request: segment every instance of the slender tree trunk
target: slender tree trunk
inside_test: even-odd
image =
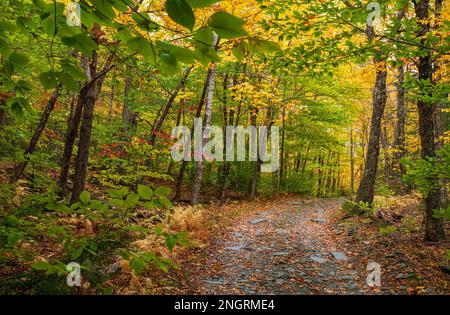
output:
[[[109,103],[108,120],[108,125],[110,125],[111,124],[113,108],[114,104],[115,80],[115,75],[113,75],[111,82],[111,89]]]
[[[259,152],[257,152],[257,160],[253,162],[252,167],[252,177],[251,179],[249,192],[251,198],[255,197],[257,193],[258,180],[260,169],[260,165]],[[255,108],[251,111],[251,125],[255,127],[256,129],[257,120],[258,110],[259,109]],[[254,140],[257,141],[257,139]]]
[[[154,146],[156,140],[156,136],[159,131],[160,133],[160,131],[165,120],[171,108],[174,101],[182,87],[184,86],[191,71],[193,67],[194,66],[189,66],[191,67],[187,68],[183,76],[183,77],[175,89],[172,93],[166,105],[163,110],[161,115],[157,121],[155,122],[154,127],[152,131],[151,142]]]
[[[375,84],[373,92],[372,111],[371,125],[364,172],[357,192],[356,201],[357,203],[362,202],[373,204],[374,192],[377,171],[380,147],[381,122],[385,108],[387,96],[386,93],[386,82],[387,74],[386,63],[382,56],[374,57],[374,61],[376,69],[376,75]],[[374,38],[375,34],[373,26],[366,25],[366,35],[370,43]]]
[[[354,148],[355,150],[353,135],[353,128],[350,128],[350,185],[351,193],[354,194],[354,187],[355,180],[354,167],[355,163],[354,158]]]
[[[89,152],[91,141],[94,109],[96,101],[99,95],[106,74],[111,68],[112,56],[109,57],[101,71],[97,73],[97,68],[98,56],[96,51],[94,51],[90,63],[91,75],[92,79],[90,82],[90,87],[87,92],[85,99],[84,99],[82,120],[80,128],[80,132],[77,155],[75,162],[75,171],[73,181],[73,188],[70,202],[73,203],[79,200],[79,196],[84,189],[87,171]]]
[[[129,107],[130,103],[130,97],[129,95],[132,87],[134,70],[132,66],[127,65],[126,70],[127,76],[126,74],[124,89],[124,100],[122,110],[122,131],[127,132],[134,129],[135,121],[135,114],[131,111]]]
[[[174,200],[179,200],[181,196],[182,185],[185,171],[187,167],[189,161],[183,160],[180,167],[177,178],[176,185]],[[205,103],[206,95],[208,88],[209,78],[211,74],[211,68],[209,68],[207,73],[205,82],[196,112],[195,117],[195,118],[199,118],[201,115],[204,103]],[[190,132],[192,136],[194,130],[194,126],[192,126]]]
[[[434,210],[441,208],[440,191],[440,182],[437,176],[431,173],[429,180],[436,184],[431,186],[428,193],[424,196],[425,210],[424,216],[425,226],[425,232],[424,239],[427,241],[437,241],[445,238],[444,222],[442,218],[433,218]],[[419,132],[421,141],[422,153],[422,158],[426,159],[435,157],[436,153],[435,140],[434,113],[434,104],[430,103],[423,99],[419,99],[417,103],[419,115]],[[424,46],[428,45],[426,41],[426,35],[430,32],[429,15],[429,0],[416,0],[414,3],[418,26],[417,37],[421,39],[421,44]],[[432,83],[433,70],[432,67],[432,58],[431,51],[427,49],[426,54],[420,55],[418,62],[419,80]],[[427,95],[431,96],[429,91]]]
[[[35,150],[37,143],[41,136],[50,115],[53,110],[59,96],[61,92],[61,84],[59,84],[54,90],[45,107],[41,115],[40,119],[36,128],[31,138],[28,146],[24,152],[25,160],[14,167],[12,176],[10,178],[10,183],[16,183],[22,175],[29,160],[29,155],[33,153]]]
[[[281,150],[280,154],[281,158],[280,164],[279,177],[278,190],[283,188],[283,182],[285,159],[284,154],[285,150],[284,145],[285,147],[285,106],[283,106],[282,111],[282,125],[281,144]]]
[[[228,88],[229,74],[225,73],[222,86],[223,90],[222,103],[223,101],[223,114],[224,124],[223,131],[225,136],[226,134],[226,129],[227,125],[232,124],[233,118],[233,113],[231,110],[229,116],[228,113],[227,103],[228,99]],[[226,192],[228,188],[229,182],[229,170],[231,166],[229,162],[225,159],[222,169],[223,170],[217,174],[222,174],[222,185],[220,189],[220,199],[222,203],[226,197]],[[226,154],[226,135],[224,138],[223,149],[224,157]]]
[[[77,136],[79,124],[80,124],[84,101],[90,85],[85,84],[81,89],[78,96],[77,101],[72,118],[68,125],[67,131],[65,135],[65,139],[64,146],[63,155],[61,159],[61,167],[59,180],[59,184],[61,191],[61,195],[64,196],[67,190],[67,183],[70,167],[71,159],[73,148],[74,143]]]
[[[389,183],[391,164],[390,162],[389,149],[388,131],[387,126],[387,119],[386,116],[383,120],[383,124],[381,140],[384,156],[384,178],[386,183]]]
[[[405,94],[405,88],[403,87],[405,74],[405,66],[403,65],[398,68],[397,85],[397,123],[395,128],[394,143],[395,152],[393,156],[393,161],[395,173],[398,175],[402,175],[406,174],[406,170],[404,165],[400,163],[400,159],[404,157],[406,153],[405,146],[405,127],[407,115],[407,110]]]
[[[216,73],[216,64],[212,63],[210,66],[210,74],[208,78],[208,84],[206,100],[205,111],[205,118],[203,124],[202,131],[204,132],[205,129],[210,127],[211,118],[212,114],[212,108],[214,92],[214,88]],[[196,167],[195,171],[194,180],[191,203],[195,205],[199,203],[199,199],[203,169],[203,152],[200,160],[195,163]],[[214,45],[217,49],[219,39],[217,35],[218,34],[214,34]],[[202,141],[203,147],[206,143],[206,139],[202,137]]]
[[[210,127],[211,118],[212,114],[212,107],[214,92],[214,87],[216,72],[216,64],[212,63],[210,66],[210,74],[208,78],[208,85],[206,99],[205,112],[205,116],[202,128],[202,133],[206,129]],[[202,177],[203,173],[203,153],[200,160],[195,163],[196,167],[195,169],[194,182],[193,186],[191,203],[194,205],[199,203],[199,198],[201,186]],[[218,37],[215,33],[214,38],[214,44],[217,48],[218,42]],[[203,147],[206,143],[206,139],[202,139],[202,143]]]

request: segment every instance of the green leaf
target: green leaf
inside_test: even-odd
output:
[[[81,201],[85,204],[86,204],[91,200],[91,196],[89,192],[85,190],[80,194],[80,197],[79,197]]]
[[[86,76],[84,72],[79,68],[67,62],[62,64],[62,68],[66,74],[72,77],[77,80],[85,80],[86,78]]]
[[[41,83],[45,89],[51,89],[55,87],[58,83],[56,75],[57,74],[53,71],[46,71],[48,72],[44,72],[39,75],[39,79]]]
[[[42,21],[42,26],[44,31],[49,37],[53,37],[56,33],[56,26],[55,17],[54,15],[50,15]]]
[[[161,52],[159,56],[161,61],[161,64],[157,67],[163,72],[172,75],[178,72],[179,69],[177,60],[174,55],[168,52]]]
[[[22,66],[26,65],[28,63],[29,59],[25,56],[23,54],[19,54],[19,53],[14,52],[10,54],[9,59],[10,62],[15,65]]]
[[[147,186],[138,184],[138,193],[140,197],[147,200],[151,200],[152,196],[153,196],[153,192],[151,188]]]
[[[233,48],[232,47],[232,51],[234,55],[238,61],[242,61],[245,57],[245,51],[246,53],[245,47],[245,43],[243,42],[241,42]]]
[[[128,188],[126,187],[124,187],[120,189],[108,189],[107,192],[111,198],[115,198],[122,199],[128,192]]]
[[[14,116],[18,119],[19,119],[23,118],[24,112],[24,111],[20,103],[16,101],[12,103],[10,108]]]
[[[40,261],[32,264],[32,268],[36,270],[45,271],[50,269],[54,267],[49,263],[44,261]]]
[[[75,250],[72,254],[71,258],[74,260],[80,257],[82,254],[84,250],[84,247],[81,246]]]
[[[166,186],[161,186],[157,188],[154,193],[157,195],[169,196],[168,195],[170,194],[171,190],[172,189]]]
[[[192,64],[194,61],[195,55],[194,57],[194,52],[186,48],[179,46],[174,45],[166,42],[161,41],[157,41],[156,44],[158,47],[160,51],[164,51],[169,52],[178,60],[181,62],[188,64]]]
[[[176,240],[172,235],[168,235],[165,240],[166,245],[169,250],[172,251],[174,247],[176,244]]]
[[[136,275],[139,275],[147,266],[145,262],[142,259],[138,258],[133,258],[130,263],[130,265],[133,271]]]
[[[4,57],[8,58],[9,54],[10,56],[11,51],[7,42],[0,38],[0,55],[2,55]]]
[[[160,204],[168,208],[170,208],[172,205],[171,201],[165,196],[162,196],[157,199],[157,200]]]
[[[212,4],[220,2],[220,0],[186,0],[189,5],[193,8],[201,8],[206,7]]]
[[[180,25],[184,26],[190,30],[192,30],[195,24],[195,17],[191,7],[185,0],[166,0],[165,7],[166,11],[171,19]]]
[[[15,24],[5,21],[0,21],[0,30],[7,31],[14,31],[18,28],[17,27]]]
[[[210,19],[208,23],[213,29],[220,37],[230,39],[239,37],[244,36],[248,34],[242,27],[245,22],[241,19],[230,14],[222,11],[221,11],[214,14]]]
[[[125,2],[121,0],[112,0],[113,4],[113,7],[119,11],[119,12],[124,13],[122,12],[127,12],[129,8]]]
[[[139,199],[139,197],[138,195],[134,193],[130,193],[126,198],[126,202],[128,206],[133,207],[136,205]]]
[[[97,49],[97,44],[85,33],[79,33],[79,34],[69,37],[62,37],[62,42],[66,45],[70,46],[78,50],[87,56],[90,57],[92,56],[92,52]]]
[[[117,32],[117,35],[118,37],[121,41],[126,43],[127,42],[131,39],[132,39],[132,35],[128,28],[124,27],[120,27]]]
[[[69,75],[63,72],[57,72],[56,75],[58,79],[65,87],[71,91],[77,91],[78,89],[78,85],[76,81]]]
[[[8,234],[7,239],[7,245],[13,247],[11,246],[15,246],[21,238],[22,237],[21,233],[13,232],[12,232]]]
[[[153,57],[154,51],[154,50],[151,43],[145,39],[139,36],[137,36],[128,41],[126,45],[133,51],[140,53],[143,57],[149,58]]]
[[[116,15],[114,11],[112,3],[106,0],[91,0],[92,5],[103,15],[112,20],[116,17]]]
[[[80,17],[81,19],[81,23],[86,26],[88,30],[91,30],[94,24],[95,20],[95,16],[90,12],[88,12],[86,8],[85,9],[83,5],[81,7]]]
[[[198,30],[194,36],[195,40],[201,45],[199,46],[203,45],[209,48],[211,46],[212,48],[213,42],[213,33],[211,29],[209,28],[203,28],[199,30]]]

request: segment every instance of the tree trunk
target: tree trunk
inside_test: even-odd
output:
[[[386,183],[390,182],[389,181],[390,175],[390,168],[391,166],[389,152],[389,142],[388,138],[387,119],[386,114],[385,112],[385,117],[383,120],[383,124],[381,140],[383,149],[384,157],[384,178]]]
[[[355,163],[354,158],[354,148],[355,150],[353,135],[353,128],[351,128],[350,131],[350,185],[351,193],[354,194],[354,184],[355,180],[354,167]]]
[[[281,158],[280,164],[279,177],[278,190],[282,189],[283,185],[284,167],[285,163],[285,159],[284,154],[285,150],[284,145],[285,147],[285,106],[283,106],[282,111],[282,125],[281,144],[281,150],[280,154]]]
[[[393,167],[397,175],[402,175],[406,174],[406,170],[404,165],[400,163],[400,159],[404,157],[406,153],[405,146],[405,127],[407,115],[407,110],[405,94],[405,88],[403,87],[405,74],[405,66],[403,65],[398,68],[397,85],[397,123],[395,128],[394,141],[394,145],[395,151],[393,157]]]
[[[135,123],[135,114],[131,111],[130,110],[129,105],[130,101],[129,96],[133,81],[133,67],[129,65],[127,65],[126,70],[127,75],[125,79],[124,94],[124,100],[122,110],[122,131],[127,132],[134,129]]]
[[[357,204],[362,201],[372,205],[374,197],[374,191],[377,171],[380,147],[381,121],[383,116],[387,98],[386,91],[386,82],[387,74],[386,63],[382,56],[374,57],[374,61],[376,69],[376,78],[373,92],[372,111],[371,125],[364,171],[357,193],[356,200]],[[375,34],[373,26],[366,25],[366,35],[370,43],[374,38]]]
[[[425,208],[424,218],[425,228],[424,240],[428,241],[437,241],[445,238],[444,222],[442,218],[433,218],[433,212],[441,207],[440,198],[440,182],[437,176],[432,173],[429,179],[433,184],[428,193],[424,196]],[[435,157],[435,145],[434,108],[433,104],[423,99],[419,99],[417,103],[419,115],[419,129],[422,151],[422,158],[426,159]],[[419,28],[416,34],[418,38],[421,38],[421,44],[426,47],[426,35],[430,32],[429,15],[429,0],[414,1],[415,11]],[[431,51],[427,50],[425,55],[420,55],[418,62],[419,80],[432,83],[433,72]],[[427,96],[431,96],[429,91]]]
[[[30,140],[28,147],[24,151],[25,160],[14,167],[12,176],[10,178],[10,183],[16,183],[22,175],[29,160],[29,155],[34,152],[38,141],[45,127],[49,117],[54,108],[61,91],[61,84],[58,84],[55,88],[44,109],[41,115],[40,119],[36,128]]]
[[[374,194],[374,188],[376,179],[380,146],[381,122],[386,102],[386,78],[387,76],[386,65],[384,61],[380,61],[377,65],[376,79],[373,94],[373,105],[369,140],[367,148],[366,161],[362,177],[356,197],[356,203],[363,202],[370,204],[373,204]]]
[[[210,127],[211,118],[212,114],[212,107],[214,92],[214,87],[216,72],[216,64],[214,61],[210,66],[210,74],[208,78],[206,101],[205,110],[205,118],[203,124],[202,129],[203,133],[205,129]],[[203,152],[200,160],[195,163],[196,167],[195,171],[194,180],[191,203],[195,205],[199,203],[199,199],[203,169]],[[217,50],[219,39],[217,35],[218,34],[214,34],[214,45]],[[206,139],[202,137],[202,141],[203,147],[206,143]]]
[[[187,167],[188,161],[184,160],[183,160],[181,165],[179,171],[177,178],[174,200],[179,200],[181,196],[182,184],[184,176],[185,171]],[[207,74],[198,106],[196,111],[195,118],[199,118],[201,115],[202,109],[205,102],[206,95],[208,88],[209,78],[211,74],[211,68],[209,68]],[[191,135],[192,135],[194,130],[194,126],[192,126],[190,130]]]
[[[115,74],[111,80],[111,89],[109,103],[108,120],[108,125],[110,125],[111,124],[113,108],[114,104],[114,100],[115,80]]]
[[[174,101],[182,87],[184,86],[191,71],[193,67],[194,66],[189,66],[191,67],[187,68],[182,79],[172,93],[160,117],[156,123],[155,121],[154,127],[152,131],[151,142],[154,146],[156,140],[156,136],[159,131],[160,131],[165,120],[171,108]]]
[[[91,141],[93,118],[95,103],[99,95],[106,73],[111,69],[110,65],[112,61],[112,56],[106,61],[102,71],[97,74],[97,68],[98,56],[96,51],[94,51],[90,62],[91,75],[92,79],[84,100],[82,122],[81,122],[79,139],[77,156],[75,162],[75,171],[73,181],[73,188],[70,202],[73,203],[79,200],[79,196],[84,189],[87,172],[87,168]]]
[[[444,146],[444,133],[443,110],[445,108],[445,104],[442,102],[438,102],[435,107],[434,114],[435,131],[436,143],[436,150],[441,150]],[[440,184],[441,206],[444,207],[448,204],[448,200],[447,181],[445,178],[440,178]],[[435,29],[437,29],[443,24],[438,21],[441,17],[441,14],[443,2],[442,0],[435,0],[435,16],[437,20],[435,23]],[[436,62],[435,71],[440,67],[440,63]],[[434,81],[438,82],[441,79],[439,74]],[[448,98],[448,93],[445,93],[445,95],[441,95],[442,98]],[[437,158],[440,160],[440,157]]]

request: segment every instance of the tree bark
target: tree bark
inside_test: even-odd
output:
[[[403,65],[398,68],[397,85],[397,121],[395,131],[394,140],[394,144],[395,152],[393,155],[393,165],[396,175],[402,175],[406,174],[406,170],[404,165],[400,163],[400,159],[404,157],[406,153],[405,146],[405,127],[407,115],[407,108],[405,95],[406,89],[403,87],[405,74],[405,66]]]
[[[122,110],[122,131],[127,132],[134,129],[136,122],[136,118],[134,113],[130,110],[129,105],[129,96],[133,81],[133,67],[129,65],[127,65],[126,70],[127,74],[125,79],[124,92],[124,100]]]
[[[442,218],[433,218],[434,210],[441,208],[440,189],[440,182],[438,178],[435,174],[430,174],[429,181],[435,184],[429,188],[429,192],[424,197],[425,208],[424,216],[425,230],[424,239],[427,241],[438,241],[445,238],[444,222]],[[434,105],[422,98],[417,101],[419,116],[419,129],[422,151],[422,158],[427,159],[436,157],[434,115]],[[426,47],[426,35],[430,32],[429,15],[429,0],[414,1],[415,12],[419,29],[416,34],[418,38],[421,38],[421,44]],[[432,57],[431,52],[428,48],[425,55],[420,55],[418,62],[419,80],[432,83],[433,70],[432,67]],[[431,96],[429,91],[427,96]]]
[[[387,76],[386,65],[384,61],[380,61],[377,65],[376,79],[373,94],[373,105],[369,140],[367,148],[366,161],[361,181],[357,192],[356,203],[363,202],[370,204],[373,204],[374,194],[374,190],[377,172],[380,147],[381,121],[386,103],[386,78]]]
[[[114,104],[115,80],[115,75],[114,75],[111,80],[111,89],[109,103],[108,120],[108,125],[110,125],[111,124],[113,108]]]
[[[350,185],[351,193],[354,194],[354,184],[355,180],[354,167],[355,163],[354,158],[354,150],[355,150],[353,134],[353,128],[350,128]]]
[[[98,54],[95,50],[90,61],[91,77],[92,77],[86,95],[84,99],[82,120],[80,128],[77,156],[75,162],[75,171],[73,181],[73,188],[70,202],[73,203],[79,200],[79,196],[84,189],[87,172],[89,154],[89,150],[91,142],[93,118],[95,103],[101,90],[102,85],[107,72],[111,69],[112,56],[109,57],[101,71],[97,73]]]
[[[203,131],[210,126],[211,119],[212,113],[212,107],[214,92],[214,87],[216,72],[216,64],[214,61],[210,66],[210,74],[208,78],[208,84],[206,100],[205,109],[205,118],[203,123],[202,130]],[[191,204],[195,205],[199,203],[199,199],[203,169],[203,153],[201,159],[195,163],[196,167],[195,169],[194,182],[193,186]],[[218,34],[214,34],[214,45],[217,50],[219,39],[217,35]],[[203,147],[206,143],[206,140],[202,138]]]
[[[183,160],[180,167],[177,178],[176,185],[174,200],[179,200],[181,196],[182,185],[185,171],[187,167],[188,161]],[[197,108],[195,116],[195,118],[199,118],[201,115],[202,109],[205,102],[206,95],[208,87],[209,79],[209,78],[211,74],[211,68],[209,68],[207,72],[207,73],[201,96]],[[192,135],[194,130],[194,126],[192,126],[190,130],[191,135]]]
[[[182,79],[172,93],[161,115],[158,120],[158,121],[155,122],[154,127],[152,131],[151,142],[154,146],[156,140],[156,136],[159,131],[160,131],[165,120],[169,112],[176,97],[181,89],[185,84],[190,73],[193,67],[194,66],[189,66],[191,67],[187,68]]]
[[[14,167],[12,177],[11,175],[9,183],[16,183],[22,175],[29,160],[29,155],[35,151],[37,143],[41,136],[50,115],[53,110],[61,91],[62,86],[59,83],[55,88],[44,109],[41,115],[40,119],[36,128],[31,138],[28,146],[24,152],[25,160]]]

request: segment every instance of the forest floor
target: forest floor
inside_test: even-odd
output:
[[[420,208],[416,198],[403,198],[403,210],[396,205],[396,214],[401,213],[402,219],[397,223],[399,232],[384,236],[379,235],[380,222],[354,217],[348,218],[341,209],[342,198],[301,198],[296,195],[267,201],[240,203],[223,206],[210,206],[208,220],[213,232],[205,236],[204,244],[188,251],[185,257],[183,274],[171,275],[172,280],[164,279],[166,286],[158,293],[231,294],[450,294],[449,284],[450,277],[439,268],[446,263],[444,256],[449,243],[431,244],[421,244],[421,230],[404,232],[403,226]],[[381,265],[381,287],[367,286],[367,264],[372,261]],[[386,218],[390,215],[386,208]]]

